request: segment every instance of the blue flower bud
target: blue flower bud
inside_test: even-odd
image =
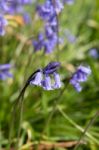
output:
[[[60,66],[60,63],[58,62],[53,62],[49,63],[43,70],[43,73],[46,74],[51,74],[57,71],[57,70]]]

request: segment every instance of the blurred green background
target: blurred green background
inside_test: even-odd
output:
[[[59,56],[59,60],[61,63],[61,68],[59,71],[62,79],[67,78],[75,71],[75,68],[81,64],[85,65],[89,65],[91,67],[92,73],[87,82],[83,84],[83,89],[81,93],[76,92],[74,88],[70,85],[68,85],[65,81],[62,88],[54,91],[45,91],[38,87],[29,86],[25,93],[24,100],[24,107],[22,116],[20,140],[19,141],[20,149],[29,150],[32,145],[41,141],[53,143],[58,142],[68,141],[74,144],[69,147],[55,148],[58,150],[70,149],[73,150],[75,145],[73,142],[77,142],[82,134],[86,126],[91,119],[99,108],[99,58],[96,59],[90,56],[89,53],[92,48],[96,48],[99,54],[99,0],[75,0],[74,5],[65,5],[63,12],[59,15],[59,33],[60,37],[64,40],[59,47],[60,51],[57,51],[57,47],[53,53],[49,54],[44,54],[43,50],[36,53],[33,52],[33,46],[31,41],[31,37],[35,38],[39,32],[44,30],[44,26],[42,21],[35,12],[35,5],[28,6],[26,9],[30,14],[32,19],[31,23],[27,25],[18,23],[21,18],[16,19],[18,20],[9,19],[9,25],[6,30],[7,34],[3,37],[0,37],[0,57],[1,55],[0,63],[10,63],[13,65],[12,72],[14,75],[13,79],[9,79],[5,81],[0,81],[0,145],[1,149],[7,149],[9,142],[9,133],[11,133],[11,142],[12,147],[14,147],[17,136],[20,114],[20,106],[17,110],[17,114],[13,117],[15,118],[14,127],[12,128],[13,121],[12,119],[14,114],[11,111],[15,101],[30,74],[37,69],[43,67],[51,61],[57,61],[57,56]],[[82,143],[77,150],[99,150],[99,117],[97,117],[92,126],[88,130],[84,136]],[[69,41],[66,32],[68,32],[77,39],[73,42]]]

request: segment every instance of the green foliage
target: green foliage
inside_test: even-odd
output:
[[[8,27],[7,32],[8,32],[5,36],[0,38],[0,52],[1,56],[0,63],[6,63],[10,62],[14,66],[12,70],[14,77],[13,79],[9,79],[5,81],[0,81],[0,147],[4,146],[6,149],[9,145],[9,134],[11,130],[12,126],[13,118],[12,108],[17,97],[25,82],[31,73],[37,69],[45,66],[49,62],[53,60],[57,60],[57,55],[59,56],[59,60],[62,64],[60,72],[62,79],[69,76],[74,70],[74,68],[80,64],[89,64],[92,70],[92,74],[89,79],[84,85],[83,91],[79,93],[76,92],[71,85],[64,84],[61,90],[49,91],[43,91],[41,88],[30,86],[25,93],[24,100],[23,112],[22,116],[20,140],[19,141],[20,149],[28,150],[33,143],[36,144],[42,141],[48,141],[52,142],[61,141],[77,141],[80,137],[86,126],[90,120],[94,115],[98,109],[99,101],[99,58],[95,59],[89,56],[89,50],[92,48],[97,48],[99,51],[99,0],[92,1],[90,0],[75,0],[75,3],[72,5],[66,5],[65,8],[59,17],[60,26],[59,31],[60,36],[64,36],[64,42],[60,45],[60,49],[57,53],[57,48],[52,54],[46,55],[41,51],[36,53],[33,52],[33,47],[31,44],[31,37],[35,38],[39,32],[39,31],[43,30],[43,25],[42,21],[37,18],[37,15],[34,10],[34,6],[28,8],[31,14],[32,19],[32,23],[28,25],[24,25],[23,27],[19,26],[16,28],[12,26],[12,25]],[[99,144],[99,121],[97,117],[93,124],[88,130],[85,134],[84,138],[85,144],[81,144],[77,150],[98,150]],[[17,134],[18,130],[20,114],[20,107],[15,109],[18,111],[14,117],[15,119],[13,130],[11,133],[11,138],[12,146],[14,145],[17,138]],[[72,43],[68,41],[64,32],[68,28],[77,38],[76,42]],[[57,148],[57,150],[62,150],[65,148]],[[72,146],[71,150],[74,148]]]

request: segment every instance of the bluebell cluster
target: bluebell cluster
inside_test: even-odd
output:
[[[29,78],[29,81],[28,81],[30,85],[40,86],[41,87],[45,90],[52,90],[61,88],[62,84],[60,77],[60,76],[57,71],[60,67],[60,63],[58,62],[50,62],[47,66],[42,69],[38,69],[35,74],[33,73],[34,74],[33,77]],[[86,82],[88,77],[91,73],[91,70],[89,66],[85,67],[85,66],[80,65],[70,79],[70,81],[69,81],[72,86],[73,84],[73,86],[79,93],[82,89],[82,85],[81,87],[80,83],[85,82]],[[4,80],[8,78],[12,78],[13,77],[12,73],[9,72],[9,70],[13,67],[9,64],[2,64],[4,65],[0,65],[0,79],[3,80]]]
[[[30,80],[30,84],[33,85],[39,86],[43,88],[45,90],[52,90],[60,88],[62,85],[59,74],[57,72],[58,68],[59,70],[60,64],[59,62],[52,62],[50,63],[44,68],[43,69],[39,69],[36,73],[34,78]],[[54,80],[52,83],[52,79]],[[52,78],[53,77],[55,78]]]
[[[12,14],[19,13],[23,11],[23,5],[30,3],[30,0],[1,0],[1,3],[0,3],[2,11],[5,13]]]
[[[51,53],[54,49],[57,43],[57,37],[58,39],[57,34],[57,16],[56,11],[61,11],[62,6],[61,8],[60,6],[58,10],[58,7],[56,10],[53,3],[54,2],[50,0],[46,0],[44,4],[42,5],[38,5],[36,11],[37,9],[37,12],[41,18],[42,18],[45,23],[45,28],[44,26],[45,31],[44,35],[43,33],[41,33],[38,35],[38,39],[37,41],[33,41],[34,49],[35,51],[39,50],[44,49],[45,53]]]
[[[88,76],[91,74],[91,71],[90,67],[86,67],[81,65],[81,66],[78,67],[76,71],[72,76],[70,80],[70,84],[72,84],[77,91],[79,92],[83,89],[82,88],[80,84],[80,83],[87,81]]]
[[[64,6],[63,4],[68,2],[67,0],[63,1],[57,0],[46,0],[44,4],[40,5],[38,5],[36,10],[37,10],[38,15],[42,18],[45,24],[44,30],[45,29],[44,33],[40,33],[38,36],[38,39],[33,41],[34,49],[36,51],[43,49],[44,49],[45,53],[50,53],[54,51],[52,50],[54,50],[57,43],[59,43],[60,40],[58,36],[58,18],[57,18],[60,12],[63,10]],[[72,1],[73,3],[73,0]]]
[[[8,14],[9,14],[13,15],[17,13],[21,13],[24,14],[24,10],[23,7],[24,5],[32,3],[31,2],[31,0],[1,0],[0,3],[0,36],[3,36],[5,33],[5,26],[8,24],[6,18],[5,20],[5,15]]]
[[[4,64],[0,65],[0,79],[3,80],[7,79],[8,78],[12,78],[13,77],[12,73],[9,72],[12,67],[10,64]]]
[[[58,41],[59,43],[58,30],[58,15],[60,14],[64,7],[64,4],[73,4],[74,0],[45,0],[45,3],[41,5],[39,4],[36,9],[37,12],[40,17],[41,17],[45,24],[44,31],[44,33],[39,33],[38,38],[38,40],[33,40],[34,50],[37,51],[43,49],[44,49],[45,53],[50,53],[54,50],[57,43]],[[45,90],[52,90],[60,88],[62,86],[62,82],[61,81],[60,76],[57,71],[60,67],[60,63],[58,62],[50,62],[47,66],[42,69],[38,69],[34,74],[33,72],[33,76],[30,76],[28,82],[27,80],[27,85],[29,84],[39,86],[43,88]],[[4,16],[6,15],[4,14],[10,14],[12,15],[18,13],[23,13],[24,11],[23,6],[31,3],[31,0],[1,0],[0,5],[0,34],[2,37],[5,33],[5,29],[4,29],[7,24],[7,21]],[[80,92],[82,89],[81,83],[87,81],[88,76],[91,74],[91,70],[90,67],[87,67],[80,65],[77,69],[75,73],[71,76],[70,81],[69,81],[78,92]],[[12,74],[8,71],[13,67],[9,64],[2,64],[4,65],[0,65],[0,79],[3,80],[4,80],[9,77],[11,78],[12,76]],[[76,41],[76,37],[71,35],[69,31],[67,29],[66,33],[69,38],[68,40],[72,43]],[[95,58],[97,55],[97,51],[94,49],[90,51],[90,55],[94,55]],[[26,14],[26,21],[28,21],[28,14]]]

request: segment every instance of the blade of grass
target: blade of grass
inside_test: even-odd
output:
[[[62,115],[66,120],[68,120],[68,122],[70,122],[71,125],[72,125],[84,134],[83,135],[82,134],[80,140],[78,142],[80,142],[83,138],[84,135],[85,135],[97,144],[99,145],[99,141],[88,132],[87,129],[89,129],[89,127],[92,125],[98,114],[99,115],[99,112],[98,112],[95,114],[94,119],[92,118],[91,122],[89,123],[90,124],[90,126],[88,125],[87,128],[84,129],[80,126],[77,124],[66,113],[64,113],[64,111],[59,106],[57,108]],[[90,124],[91,123],[91,124]],[[76,149],[75,149],[76,150]]]

